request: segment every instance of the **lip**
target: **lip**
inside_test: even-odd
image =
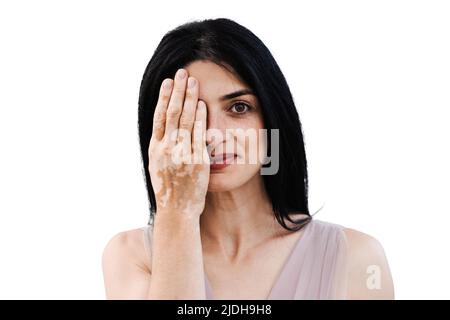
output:
[[[213,157],[211,157],[211,161],[210,168],[212,170],[219,170],[223,169],[233,163],[235,158],[237,158],[237,154],[228,153],[226,154],[220,154],[216,155]],[[215,158],[217,162],[214,162],[213,158]]]

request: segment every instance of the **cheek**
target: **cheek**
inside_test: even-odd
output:
[[[240,128],[246,133],[244,137],[241,136],[237,137],[237,141],[238,149],[245,154],[245,165],[256,165],[259,167],[266,153],[266,138],[264,138],[268,135],[263,133],[266,131],[263,124],[259,119],[251,119],[242,124]]]
[[[265,131],[262,116],[259,114],[253,114],[246,117],[237,118],[231,117],[224,117],[223,119],[222,128],[230,130],[231,135],[227,135],[225,147],[227,148],[227,152],[236,152],[242,157],[236,161],[241,167],[245,165],[255,165],[260,166],[265,155],[266,145],[263,132]],[[248,170],[252,170],[251,168],[247,168]]]

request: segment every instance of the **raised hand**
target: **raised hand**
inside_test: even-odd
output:
[[[174,80],[169,78],[164,80],[161,85],[159,97],[154,115],[152,136],[149,147],[149,170],[157,204],[157,212],[166,211],[175,214],[191,215],[195,217],[200,216],[204,208],[206,194],[209,182],[210,162],[206,144],[206,124],[207,110],[205,102],[198,100],[199,92],[199,83],[194,77],[188,77],[188,72],[184,69],[178,69]]]

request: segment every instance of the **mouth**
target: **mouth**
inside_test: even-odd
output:
[[[211,155],[210,158],[211,162],[210,165],[210,169],[213,170],[220,170],[226,167],[231,164],[234,160],[234,159],[238,157],[237,154],[229,153],[224,154]]]

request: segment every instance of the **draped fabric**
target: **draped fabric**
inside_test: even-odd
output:
[[[303,233],[299,238],[292,251],[288,257],[284,265],[267,298],[269,300],[334,299],[345,299],[348,269],[347,264],[347,243],[343,227],[339,225],[319,220],[313,219],[304,227]],[[148,225],[142,228],[144,231],[144,244],[151,260],[151,251],[152,225]],[[206,273],[205,277],[206,299],[214,299],[213,292]]]

